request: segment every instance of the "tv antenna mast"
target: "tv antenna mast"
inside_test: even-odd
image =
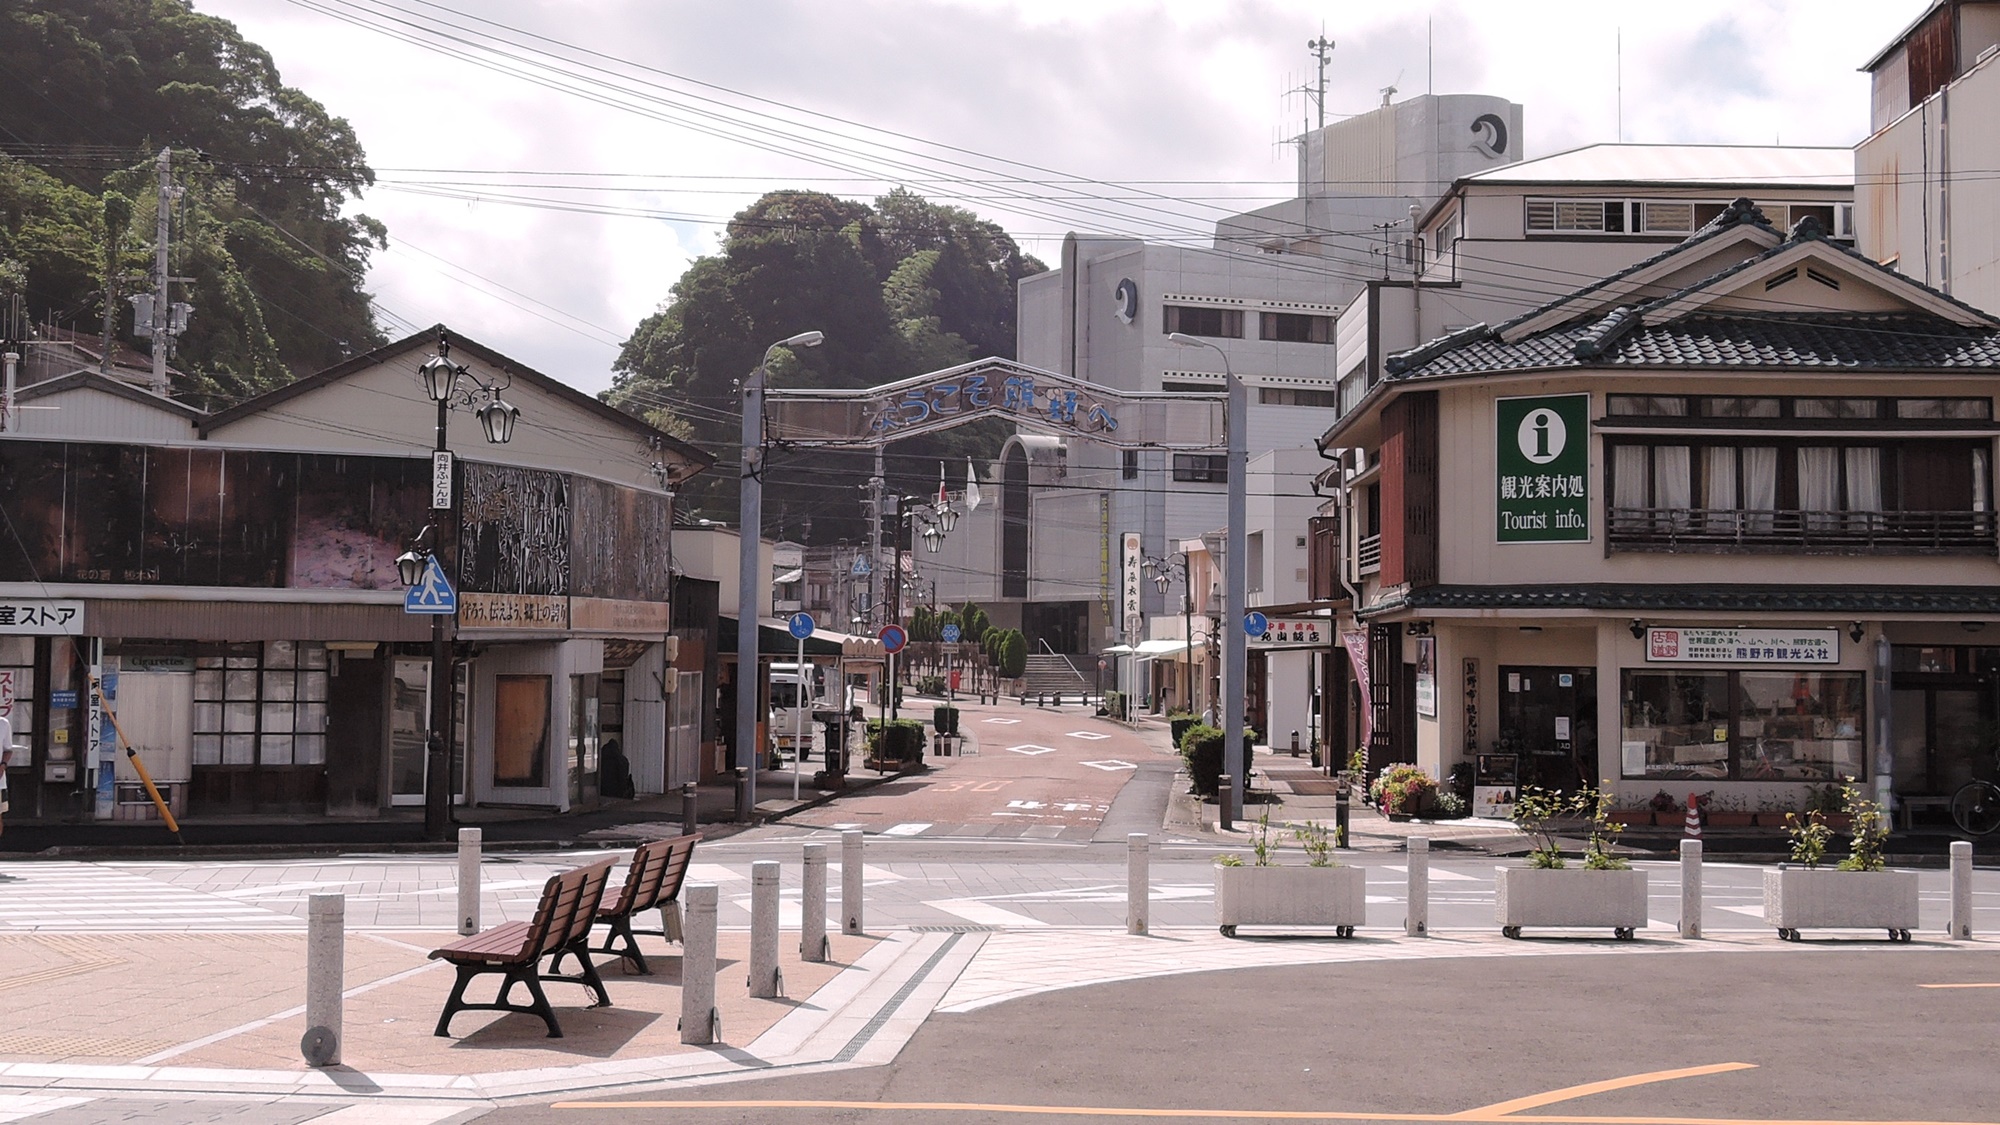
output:
[[[1305,45],[1317,58],[1317,78],[1315,83],[1304,87],[1304,92],[1313,99],[1317,112],[1317,127],[1323,129],[1326,124],[1327,67],[1330,54],[1336,45],[1334,41],[1325,38],[1323,27],[1320,36]]]

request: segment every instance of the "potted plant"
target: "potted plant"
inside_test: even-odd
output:
[[[1437,791],[1437,783],[1427,772],[1414,765],[1398,764],[1390,767],[1377,777],[1370,789],[1371,800],[1391,821],[1407,821],[1427,810]]]
[[[1167,717],[1170,730],[1170,738],[1173,746],[1177,749],[1182,745],[1182,741],[1186,731],[1196,724],[1199,720],[1198,716],[1192,713],[1184,711],[1174,711],[1169,713]]]
[[[1800,941],[1802,928],[1886,929],[1891,941],[1910,942],[1910,932],[1918,923],[1918,875],[1912,871],[1887,871],[1883,848],[1889,831],[1880,808],[1851,784],[1843,792],[1851,827],[1849,855],[1832,868],[1823,866],[1832,830],[1820,812],[1791,817],[1791,862],[1764,872],[1764,918],[1784,940]]]
[[[1515,803],[1514,820],[1536,841],[1525,868],[1502,867],[1496,871],[1496,916],[1505,937],[1519,938],[1524,927],[1610,927],[1618,940],[1629,940],[1648,922],[1648,876],[1611,851],[1620,827],[1609,820],[1610,797],[1602,790],[1585,790],[1571,794],[1530,787],[1521,790]],[[1587,815],[1590,829],[1579,869],[1568,867],[1555,833],[1560,822]]]
[[[1332,926],[1338,938],[1352,937],[1355,927],[1365,923],[1366,875],[1364,868],[1337,865],[1333,859],[1333,842],[1327,827],[1312,821],[1290,829],[1307,857],[1306,865],[1273,863],[1276,848],[1266,810],[1252,834],[1254,863],[1246,866],[1235,855],[1218,858],[1215,868],[1215,897],[1218,927],[1223,936],[1234,937],[1239,925]]]

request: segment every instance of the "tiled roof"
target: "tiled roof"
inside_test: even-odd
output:
[[[1912,613],[1966,615],[2000,614],[2000,587],[1934,587],[1859,585],[1806,585],[1786,587],[1763,585],[1588,584],[1584,585],[1434,586],[1412,590],[1391,601],[1362,609],[1363,617],[1399,610],[1474,609],[1578,609],[1629,612],[1695,611],[1750,612],[1801,612],[1852,615]]]
[[[1580,321],[1509,345],[1489,338],[1443,352],[1395,378],[1410,379],[1480,372],[1547,368],[1688,367],[1767,367],[1865,369],[1968,368],[2000,370],[2000,330],[1967,328],[1931,315],[1775,314],[1696,316],[1666,324],[1627,330],[1593,358],[1578,358],[1580,342],[1587,354],[1593,335],[1604,332],[1603,320]]]

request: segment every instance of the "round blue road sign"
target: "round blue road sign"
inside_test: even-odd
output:
[[[1256,611],[1250,611],[1245,614],[1243,621],[1244,629],[1247,635],[1253,637],[1262,637],[1269,629],[1269,621],[1263,613]]]
[[[789,618],[788,627],[791,637],[802,640],[812,636],[816,628],[816,622],[810,613],[804,612],[799,612],[794,614]]]
[[[899,652],[904,648],[907,642],[907,633],[901,626],[891,624],[883,627],[878,635],[886,653],[893,654]]]
[[[941,634],[943,641],[947,643],[956,643],[960,640],[961,634],[960,627],[954,623],[947,623],[942,627]]]

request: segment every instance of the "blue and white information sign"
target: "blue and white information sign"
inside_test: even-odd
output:
[[[947,643],[956,643],[960,640],[961,634],[960,626],[955,623],[947,623],[942,627],[941,634],[943,641]]]
[[[791,636],[796,639],[803,640],[812,636],[816,628],[816,622],[810,613],[804,612],[798,612],[790,616],[788,623],[788,629]]]
[[[1269,621],[1263,613],[1256,611],[1249,611],[1244,615],[1243,626],[1246,634],[1251,637],[1262,637],[1269,629]]]
[[[407,590],[404,608],[406,613],[419,614],[455,614],[458,610],[456,594],[435,556],[430,556],[422,581]]]

